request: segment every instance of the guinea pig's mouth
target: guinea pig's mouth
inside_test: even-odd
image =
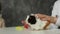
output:
[[[30,15],[28,19],[28,23],[32,24],[36,24],[36,18],[37,17],[33,16]]]

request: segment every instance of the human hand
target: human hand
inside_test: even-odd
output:
[[[39,18],[43,21],[47,21],[46,25],[42,28],[46,30],[48,26],[49,26],[51,22],[50,21],[50,17],[52,17],[47,15],[41,14],[35,14],[36,18],[38,15],[38,19]]]
[[[55,24],[57,20],[58,17],[55,17],[42,14],[35,14],[35,16],[39,16],[37,17],[44,21],[48,21],[47,22],[45,26],[44,29],[51,23]]]
[[[39,16],[37,17],[44,21],[49,21],[50,20],[50,16],[42,14],[35,14],[36,17]]]

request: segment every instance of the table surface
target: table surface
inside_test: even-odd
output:
[[[60,30],[59,29],[51,30],[46,30],[34,31],[28,30],[30,29],[20,31],[16,30],[16,27],[7,27],[9,28],[5,28],[1,29],[0,27],[0,34],[60,34]]]

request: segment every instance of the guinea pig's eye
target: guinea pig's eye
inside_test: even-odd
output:
[[[30,19],[31,19],[31,18],[30,17]]]

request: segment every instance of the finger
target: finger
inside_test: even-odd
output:
[[[44,18],[39,18],[43,21],[47,21],[47,18],[45,16]]]
[[[48,29],[46,28],[50,25],[50,21],[47,21],[46,26],[45,24],[44,29]]]
[[[45,18],[46,16],[47,15],[39,14],[35,14],[36,18],[38,15],[38,18]]]

